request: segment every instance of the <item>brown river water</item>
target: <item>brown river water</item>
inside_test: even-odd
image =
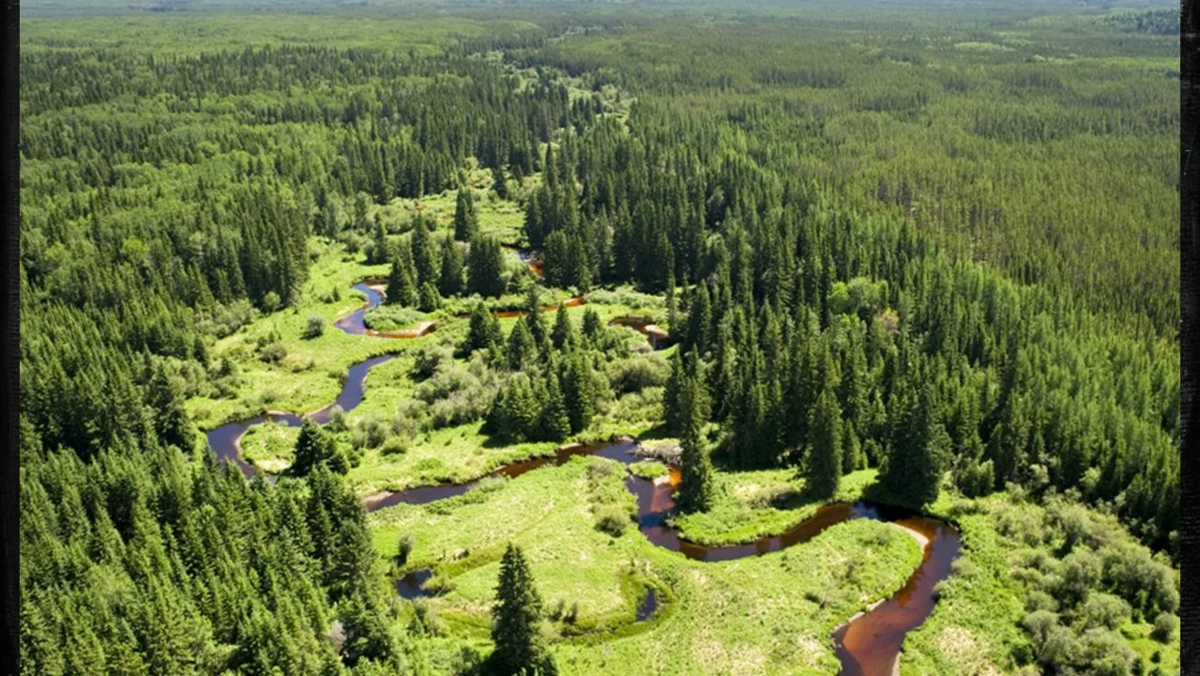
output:
[[[815,514],[781,534],[738,545],[706,546],[686,541],[666,522],[675,507],[673,494],[680,478],[678,467],[671,466],[669,477],[656,482],[629,475],[625,479],[626,487],[636,496],[639,531],[652,543],[698,561],[715,562],[762,555],[806,542],[830,527],[853,519],[866,518],[894,523],[925,539],[921,564],[897,593],[835,630],[833,637],[843,676],[892,676],[905,635],[925,621],[936,603],[935,585],[948,576],[962,544],[957,530],[942,521],[894,507],[864,502],[833,502],[820,507]],[[487,475],[514,479],[546,465],[562,465],[575,456],[597,455],[629,465],[641,458],[633,453],[637,443],[627,439],[623,441],[564,445],[548,456],[510,463]],[[281,422],[293,427],[302,425],[306,417],[291,413],[272,412],[249,419],[226,424],[207,432],[209,445],[220,459],[235,463],[248,478],[258,471],[241,457],[240,441],[248,427],[268,421]],[[368,512],[399,504],[423,504],[465,493],[479,484],[479,479],[467,483],[424,486],[370,496],[364,501]],[[362,402],[366,377],[371,368],[394,357],[383,354],[353,365],[335,402],[306,416],[318,424],[327,423],[335,405],[348,412]],[[368,296],[364,307],[334,322],[336,327],[350,334],[412,339],[433,329],[432,325],[418,332],[373,332],[362,323],[363,313],[383,300],[379,287],[365,283],[354,286]],[[427,569],[411,571],[396,581],[395,588],[399,595],[410,600],[427,594],[423,586],[433,573]],[[610,322],[640,330],[657,350],[663,343],[646,318],[631,317]],[[636,612],[636,621],[644,621],[653,615],[661,604],[652,589],[648,589]],[[573,306],[584,302],[578,297],[567,302]]]

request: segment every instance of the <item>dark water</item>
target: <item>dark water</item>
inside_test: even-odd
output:
[[[532,273],[540,279],[544,277],[542,258],[540,251],[533,249],[522,249],[518,245],[509,243],[500,245],[505,249],[510,251],[516,254],[521,262],[526,264]]]
[[[365,323],[365,314],[367,310],[377,306],[382,302],[385,295],[382,283],[377,281],[365,281],[354,285],[353,288],[362,292],[367,296],[367,301],[363,306],[351,313],[334,321],[335,327],[350,335],[364,335],[387,338],[408,339],[424,336],[436,329],[436,322],[424,322],[412,328],[392,331],[379,331],[368,328]]]
[[[643,622],[650,618],[656,611],[658,607],[658,601],[656,593],[652,588],[648,588],[642,600],[636,609],[635,622]]]
[[[400,597],[410,600],[430,595],[429,591],[424,589],[423,586],[432,576],[432,570],[428,568],[422,568],[408,573],[397,580],[394,585],[396,592]]]
[[[636,330],[645,336],[654,350],[662,350],[674,344],[666,331],[654,323],[653,318],[647,316],[629,315],[615,318],[609,322],[609,326],[625,326]]]
[[[919,626],[932,611],[937,599],[933,591],[935,585],[950,575],[952,562],[958,556],[961,546],[960,536],[955,529],[937,520],[920,516],[914,516],[895,521],[900,525],[916,530],[930,540],[925,547],[921,564],[902,589],[890,598],[858,619],[835,632],[834,637],[838,657],[843,666],[841,674],[845,676],[889,676],[907,633]]]

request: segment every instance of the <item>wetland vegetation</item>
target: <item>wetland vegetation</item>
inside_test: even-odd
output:
[[[543,674],[1178,674],[1180,437],[1178,184],[1179,42],[1169,13],[1151,5],[976,4],[845,7],[810,1],[743,10],[707,3],[432,8],[395,2],[254,10],[213,0],[91,8],[44,1],[26,8],[21,28],[21,660],[24,673],[514,674],[527,667]]]

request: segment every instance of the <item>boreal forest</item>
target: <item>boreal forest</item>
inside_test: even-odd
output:
[[[719,2],[232,2],[228,0],[30,0],[20,20],[20,448],[20,657],[22,674],[499,675],[532,674],[1157,675],[1180,673],[1179,8],[1151,1]]]

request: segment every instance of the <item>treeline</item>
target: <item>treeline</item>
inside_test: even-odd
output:
[[[619,26],[513,55],[527,65],[551,65],[585,77],[594,87],[619,86],[660,115],[676,118],[683,135],[670,152],[695,155],[711,170],[730,148],[739,159],[769,166],[780,175],[806,176],[831,191],[858,216],[903,217],[934,238],[947,255],[986,264],[1023,283],[1039,285],[1128,324],[1174,337],[1178,331],[1178,168],[1172,153],[1179,126],[1178,95],[1171,69],[1154,67],[1173,58],[1178,49],[1160,38],[1125,37],[1120,48],[1102,21],[1081,21],[1070,37],[1055,29],[1032,28],[1029,42],[1008,39],[1008,34],[950,22],[942,39],[924,43],[882,31],[868,39],[848,38],[836,28],[807,26],[802,21],[748,19],[722,27],[649,21]],[[631,155],[621,159],[653,165],[658,157]],[[658,200],[656,208],[675,209],[673,201]],[[727,121],[719,135],[711,127]]]
[[[726,433],[716,453],[731,467],[809,466],[834,452],[839,473],[871,465],[885,469],[883,484],[919,503],[936,496],[943,471],[951,470],[961,490],[978,495],[1014,484],[1072,492],[1117,512],[1147,541],[1177,552],[1179,403],[1178,352],[1173,342],[1131,330],[1121,319],[1090,311],[1074,297],[1052,293],[1043,285],[1015,283],[993,269],[947,256],[935,237],[902,219],[858,214],[827,188],[758,163],[737,149],[752,142],[735,122],[676,115],[669,105],[637,104],[628,119],[628,130],[608,118],[548,149],[543,187],[528,201],[526,229],[530,241],[546,241],[546,280],[576,286],[588,279],[634,282],[646,290],[665,291],[686,310],[671,327],[686,355],[692,354],[711,405],[704,419],[719,422]],[[814,426],[822,430],[821,443],[814,443]]]

